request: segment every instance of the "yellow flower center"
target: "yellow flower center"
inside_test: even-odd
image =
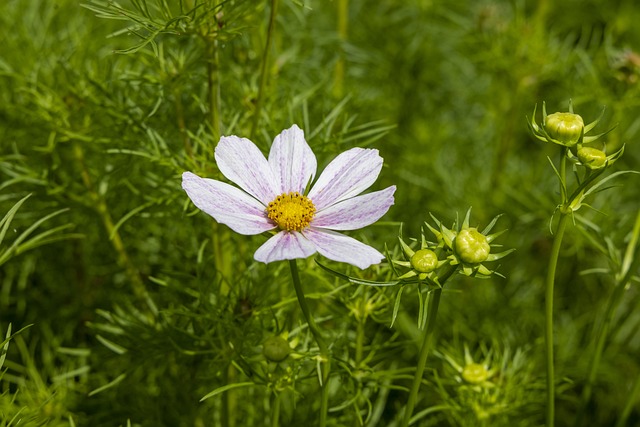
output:
[[[292,192],[278,195],[267,207],[267,217],[277,224],[280,229],[290,231],[300,231],[309,226],[314,216],[316,209],[314,205],[310,199],[296,192]]]

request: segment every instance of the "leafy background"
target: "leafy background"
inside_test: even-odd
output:
[[[549,111],[566,110],[570,98],[576,111],[590,122],[607,105],[601,131],[617,123],[606,143],[610,153],[626,142],[625,155],[614,165],[617,170],[638,169],[640,53],[639,10],[633,1],[479,1],[473,2],[366,0],[252,2],[202,0],[44,1],[4,0],[0,10],[0,217],[30,193],[8,224],[0,248],[0,333],[20,330],[4,348],[0,390],[0,425],[182,426],[263,425],[273,406],[271,389],[285,389],[281,425],[314,425],[317,406],[310,338],[304,330],[285,266],[255,264],[251,254],[265,238],[238,236],[196,211],[180,188],[180,174],[185,170],[220,179],[212,154],[220,135],[247,135],[266,152],[275,134],[295,123],[302,127],[322,166],[341,151],[354,146],[378,147],[386,163],[375,189],[397,184],[396,204],[382,222],[353,235],[380,249],[394,249],[401,222],[403,235],[416,237],[431,212],[448,224],[472,206],[472,223],[482,226],[502,212],[498,227],[510,229],[499,242],[518,251],[501,261],[499,270],[505,277],[481,281],[458,277],[445,292],[437,330],[437,352],[431,357],[422,407],[447,407],[423,417],[420,425],[541,425],[544,404],[543,281],[551,243],[549,221],[558,201],[557,184],[546,156],[556,158],[556,148],[535,141],[527,132],[525,117],[544,100]],[[390,328],[395,290],[365,289],[330,278],[310,260],[300,264],[316,316],[334,340],[333,355],[343,363],[332,391],[332,425],[392,425],[404,403],[417,351],[418,293],[405,291],[396,325]],[[609,252],[623,251],[639,207],[640,188],[637,177],[625,177],[576,216],[576,227],[569,227],[558,273],[556,304],[558,425],[572,424],[607,297],[612,291],[611,275],[582,274],[611,264]],[[640,372],[640,309],[637,283],[632,283],[619,306],[588,410],[590,425],[614,425]],[[502,368],[496,391],[474,390],[461,386],[449,359],[462,360],[465,345],[477,360],[489,355]],[[269,336],[287,331],[301,356],[280,367],[263,359],[262,342]],[[334,269],[372,279],[390,278],[387,265],[361,272],[333,263]],[[218,386],[256,381],[254,385],[198,401]],[[277,6],[267,67],[261,72],[273,3]],[[357,361],[354,334],[364,336],[366,360]],[[245,375],[251,369],[272,374],[267,385]],[[628,426],[640,423],[637,403],[628,418]],[[374,306],[363,318],[358,310],[369,300]]]

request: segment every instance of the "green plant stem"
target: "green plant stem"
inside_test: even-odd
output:
[[[356,368],[359,368],[361,364],[363,356],[364,334],[366,318],[358,319],[357,320],[356,338],[355,359],[355,364]]]
[[[337,13],[338,35],[340,42],[340,47],[339,56],[335,66],[334,81],[334,95],[338,98],[342,98],[344,93],[345,60],[344,53],[344,45],[347,39],[348,33],[348,14],[349,4],[348,0],[338,0],[337,5]]]
[[[208,58],[207,63],[207,80],[209,95],[209,111],[212,136],[213,140],[217,142],[220,138],[220,106],[221,100],[219,74],[219,61],[218,42],[215,38],[207,39],[207,54]]]
[[[274,393],[272,401],[271,410],[271,427],[278,427],[279,425],[279,420],[281,403],[280,394],[278,393]]]
[[[419,354],[418,363],[410,392],[401,427],[408,427],[413,413],[422,381],[427,359],[431,349],[436,320],[442,289],[442,287],[433,291],[429,296],[429,303],[426,324],[424,331],[423,340]],[[456,271],[458,266],[450,266],[439,279],[439,283],[443,286],[446,281]]]
[[[546,426],[551,427],[554,425],[555,411],[555,393],[554,370],[554,361],[553,318],[553,304],[555,277],[556,269],[563,237],[570,215],[571,214],[562,212],[556,233],[554,239],[549,262],[546,281],[545,308],[545,315],[546,319],[545,328],[546,356],[547,390],[547,401]]]
[[[321,374],[322,383],[321,386],[322,390],[320,419],[319,426],[324,427],[326,426],[328,410],[328,387],[331,365],[331,361],[328,347],[310,311],[301,285],[296,260],[290,260],[289,263],[294,287],[299,304],[309,328],[319,348],[322,359],[321,366],[325,366]]]
[[[640,210],[637,215],[631,239],[627,247],[620,271],[616,276],[616,280],[613,291],[607,301],[604,317],[604,321],[599,330],[596,343],[596,347],[591,360],[587,380],[582,395],[574,426],[581,426],[586,407],[591,397],[593,387],[604,349],[605,343],[609,335],[609,333],[614,316],[621,301],[628,283],[640,260],[635,251],[640,235]]]
[[[366,309],[368,297],[369,292],[367,286],[363,291],[362,297],[359,301],[359,305],[357,309],[358,316],[356,314],[357,327],[356,331],[355,354],[355,364],[356,368],[359,368],[362,362],[366,319],[367,319],[367,314]]]
[[[634,403],[638,400],[638,396],[640,393],[640,376],[637,376],[631,392],[629,393],[627,401],[621,415],[616,424],[616,427],[623,427],[627,424],[627,420],[630,414],[636,403]]]
[[[267,78],[267,73],[272,42],[275,31],[275,23],[279,0],[271,0],[271,8],[264,53],[260,73],[260,80],[252,126],[250,134],[250,138],[254,137],[258,128],[263,101]]]

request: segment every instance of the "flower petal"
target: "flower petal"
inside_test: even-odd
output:
[[[223,136],[215,149],[215,159],[222,174],[231,181],[266,205],[278,195],[278,181],[274,178],[273,173],[265,157],[256,145],[248,139],[235,136]]]
[[[306,186],[315,175],[317,167],[317,163],[316,158],[304,137],[304,133],[296,124],[290,128],[283,131],[275,138],[269,154],[268,161],[278,183],[279,194],[293,192],[297,192],[303,194]]]
[[[267,219],[265,207],[258,201],[241,190],[228,184],[215,180],[202,178],[190,172],[185,172],[182,176],[182,187],[187,193],[192,202],[200,209],[211,216],[218,222],[226,225],[240,234],[249,235],[259,234],[276,227]]]
[[[383,159],[378,155],[378,150],[372,149],[353,148],[339,155],[326,167],[309,193],[308,197],[312,200],[317,210],[321,210],[340,201],[356,196],[371,186],[377,178],[382,167]]]
[[[296,259],[299,258],[306,258],[314,254],[316,251],[314,244],[304,237],[301,233],[297,232],[280,231],[279,233],[272,237],[255,251],[254,258],[258,261],[268,263],[275,261]]]
[[[318,252],[325,257],[335,261],[348,263],[363,269],[367,268],[371,265],[380,263],[384,256],[375,249],[348,236],[328,230],[318,229],[311,227],[303,231],[304,236],[310,240],[316,247]]]
[[[327,228],[337,230],[353,230],[365,227],[373,223],[383,216],[394,203],[394,199],[393,195],[396,189],[395,185],[382,190],[351,198],[332,205],[316,214],[311,225],[315,227]]]

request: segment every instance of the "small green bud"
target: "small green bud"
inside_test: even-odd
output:
[[[481,263],[487,259],[490,253],[490,246],[485,235],[478,232],[476,228],[467,228],[460,231],[456,236],[454,244],[456,253],[462,261],[471,264],[476,264]]]
[[[578,114],[557,112],[547,116],[545,122],[545,129],[549,136],[563,145],[570,147],[577,143],[583,133],[584,127],[584,123],[582,117]]]
[[[429,249],[420,249],[413,254],[410,259],[411,267],[415,270],[420,273],[429,273],[433,271],[437,268],[438,262],[438,258],[435,252]]]
[[[605,166],[607,159],[606,154],[601,150],[595,148],[589,147],[583,147],[577,150],[577,155],[581,163],[586,167],[590,169],[599,169]]]
[[[480,384],[484,382],[489,378],[490,374],[488,370],[482,365],[477,363],[472,363],[466,365],[463,369],[461,375],[464,381],[471,384]]]
[[[273,362],[280,362],[286,359],[291,352],[292,351],[287,340],[279,336],[274,336],[269,338],[264,342],[263,347],[263,354],[266,359]]]

